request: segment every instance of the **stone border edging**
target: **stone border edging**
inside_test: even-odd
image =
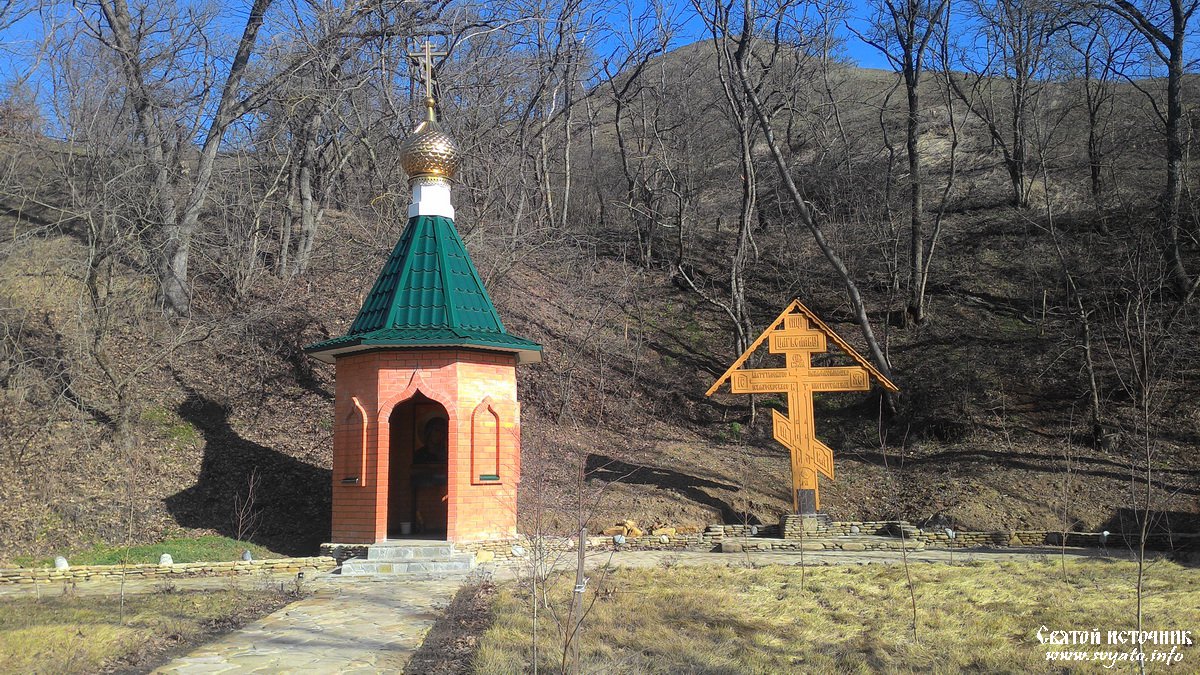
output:
[[[274,558],[248,561],[175,563],[170,565],[149,564],[72,566],[66,569],[46,568],[18,568],[0,569],[0,585],[82,581],[106,579],[137,578],[141,579],[245,575],[257,573],[296,573],[307,570],[324,572],[334,569],[338,563],[332,556],[314,556],[295,558]]]
[[[756,525],[756,534],[751,534],[751,525],[709,525],[703,532],[627,537],[619,549],[641,551],[719,551],[725,539],[737,539],[753,550],[792,550],[801,542],[818,543],[836,538],[860,535],[893,537],[899,542],[901,536],[928,549],[950,549],[1061,546],[1099,548],[1127,548],[1136,540],[1135,535],[1069,532],[1055,531],[1044,530],[980,531],[955,532],[953,540],[945,530],[922,530],[905,521],[834,521],[814,531],[803,532],[797,516],[785,516],[778,525]],[[517,538],[455,544],[457,550],[474,553],[478,562],[511,563],[528,556],[535,542],[525,535]],[[1200,534],[1175,534],[1170,536],[1150,535],[1147,547],[1159,550],[1170,550],[1200,547]],[[322,544],[321,552],[340,563],[352,557],[366,557],[368,544]],[[540,543],[545,553],[563,553],[575,549],[575,538],[545,536]],[[610,550],[617,548],[610,536],[589,536],[585,545],[588,550]],[[779,537],[777,545],[755,539]],[[842,549],[838,542],[830,542],[824,549]],[[514,545],[526,550],[521,557],[513,552]],[[856,550],[861,542],[851,542],[850,550]],[[895,547],[876,546],[882,550]]]

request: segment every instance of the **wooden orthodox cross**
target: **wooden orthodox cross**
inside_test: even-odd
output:
[[[833,451],[815,437],[813,406],[813,393],[829,391],[867,391],[870,387],[870,377],[874,376],[888,391],[897,392],[899,388],[827,326],[798,300],[794,300],[707,391],[709,397],[728,379],[732,393],[748,394],[763,393],[786,393],[788,415],[772,410],[774,438],[790,450],[791,461],[793,511],[800,514],[811,514],[819,511],[818,472],[833,480],[834,474]],[[769,352],[785,355],[785,368],[739,369],[764,341],[769,341]],[[843,367],[812,367],[811,355],[828,351],[827,340],[831,340],[858,365]]]

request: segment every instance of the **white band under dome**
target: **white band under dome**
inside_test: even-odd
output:
[[[451,201],[451,190],[449,181],[441,178],[418,177],[410,181],[412,197],[408,212],[408,217],[425,216],[440,216],[453,219],[455,211]]]

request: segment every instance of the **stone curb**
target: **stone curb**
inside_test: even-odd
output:
[[[49,583],[63,581],[82,581],[104,579],[137,578],[147,579],[162,578],[249,575],[259,573],[297,573],[308,570],[325,572],[334,569],[338,562],[328,555],[296,558],[275,558],[249,561],[180,563],[169,565],[147,564],[74,566],[66,569],[44,568],[20,568],[0,569],[0,585],[13,584]]]
[[[1057,546],[1096,548],[1124,547],[1137,536],[1112,533],[1066,532],[1043,530],[1016,530],[991,532],[969,531],[955,532],[953,537],[945,530],[924,530],[904,521],[838,521],[820,525],[816,530],[803,531],[801,516],[784,516],[779,525],[769,524],[757,526],[713,524],[701,532],[653,536],[629,537],[618,547],[611,536],[588,536],[585,546],[587,550],[710,552],[722,550],[726,539],[736,540],[728,548],[760,551],[781,550],[848,550],[899,550],[902,538],[908,540],[910,550],[994,548]],[[455,545],[457,550],[476,554],[477,562],[514,563],[535,551],[534,539],[521,536],[510,539],[460,543]],[[1200,546],[1200,534],[1174,534],[1170,538],[1153,534],[1148,541],[1149,548],[1168,550]],[[321,552],[341,562],[351,557],[366,557],[366,544],[323,544]],[[561,554],[575,549],[575,538],[545,536],[540,540],[544,555]],[[884,543],[859,538],[873,536],[890,537],[896,544]]]

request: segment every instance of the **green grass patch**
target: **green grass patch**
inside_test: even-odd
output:
[[[170,440],[177,445],[195,445],[201,440],[201,434],[195,426],[179,417],[176,413],[161,407],[154,407],[143,411],[141,415],[142,422],[153,429],[158,434]]]
[[[1135,564],[1100,560],[1068,563],[1066,577],[1056,563],[912,564],[917,610],[915,638],[905,569],[900,564],[806,568],[773,566],[756,569],[716,567],[676,567],[664,570],[618,570],[602,581],[600,572],[592,572],[587,601],[594,602],[581,633],[582,672],[614,673],[969,672],[1035,673],[1064,671],[1063,663],[1047,660],[1046,651],[1068,649],[1039,643],[1037,630],[1126,630],[1136,628]],[[533,648],[532,601],[527,587],[510,584],[502,586],[493,604],[494,621],[481,640],[473,664],[475,672],[493,674],[530,672]],[[1144,605],[1146,630],[1195,630],[1200,624],[1200,570],[1158,561],[1148,571]],[[566,616],[573,579],[563,574],[550,590],[551,608],[540,611],[538,665],[548,673],[562,668],[563,636],[559,623]],[[1193,671],[1200,667],[1200,646],[1182,646],[1183,660],[1177,664],[1147,663],[1149,672]],[[1100,662],[1070,664],[1070,671],[1113,672]],[[1101,646],[1082,649],[1130,651],[1131,646]],[[1148,643],[1146,653],[1162,648]],[[1132,672],[1127,661],[1117,669]]]
[[[143,670],[168,650],[179,649],[268,613],[288,602],[289,597],[271,590],[229,590],[126,595],[123,618],[119,598],[115,596],[65,596],[45,598],[0,598],[0,673],[93,673],[110,671]]]
[[[72,552],[66,556],[71,565],[102,565],[158,563],[162,553],[169,553],[175,563],[198,562],[216,562],[240,560],[243,550],[250,550],[254,559],[284,557],[262,546],[217,535],[205,535],[200,537],[167,539],[157,543],[133,546],[128,548],[103,544],[86,549]],[[22,557],[18,556],[13,559],[19,567],[53,567],[53,557],[42,558]]]

